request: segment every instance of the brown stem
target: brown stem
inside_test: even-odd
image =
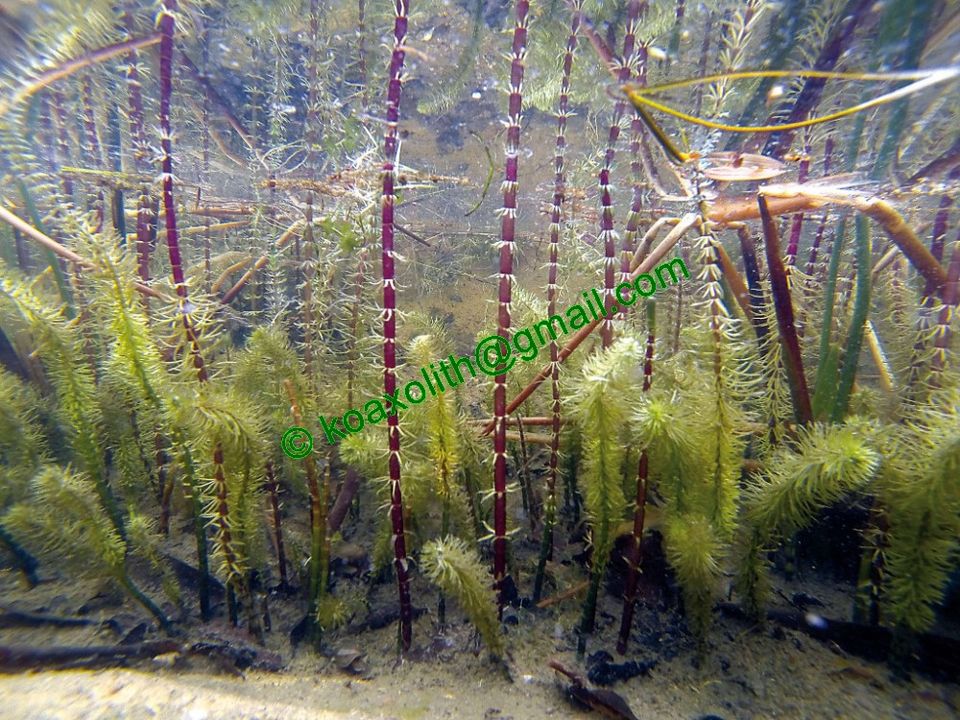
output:
[[[780,336],[784,351],[784,365],[788,377],[797,424],[805,425],[812,422],[813,416],[808,388],[804,372],[798,337],[794,320],[793,308],[785,269],[782,261],[777,228],[768,208],[765,196],[760,192],[757,197],[764,235],[768,268]]]
[[[272,517],[274,537],[276,548],[278,569],[281,589],[285,590],[289,588],[287,572],[287,564],[282,529],[281,509],[279,495],[280,484],[275,472],[273,462],[268,460],[265,465],[266,478],[264,484],[269,499]]]

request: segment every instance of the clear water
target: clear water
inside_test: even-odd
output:
[[[7,717],[549,717],[593,710],[612,717],[956,717],[960,500],[957,361],[960,6],[955,2],[508,2],[485,0],[405,5],[388,2],[0,2],[0,671]],[[471,378],[402,408],[386,397],[457,359],[500,332],[520,358],[506,374]],[[572,325],[551,344],[544,320],[578,305],[585,316],[677,257],[690,274],[612,319]],[[345,439],[328,445],[323,426],[333,418]],[[397,195],[385,200],[386,168]]]

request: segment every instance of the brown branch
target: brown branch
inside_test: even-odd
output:
[[[97,266],[49,237],[24,221],[13,213],[0,206],[0,219],[33,240],[40,245],[46,248],[68,261],[87,269],[96,270]],[[133,286],[141,294],[169,302],[173,302],[172,298],[161,292],[139,282],[134,282]]]

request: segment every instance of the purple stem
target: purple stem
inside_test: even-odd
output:
[[[806,274],[812,278],[816,265],[819,249],[821,245],[824,234],[829,213],[825,211],[818,226],[810,252],[806,267]],[[833,137],[829,136],[825,143],[823,176],[829,176],[834,144]]]
[[[573,63],[578,42],[582,16],[582,0],[578,0],[574,6],[570,29],[563,58],[561,87],[558,104],[555,161],[555,182],[551,216],[547,290],[548,302],[548,316],[555,315],[559,289],[558,282],[559,264],[559,244],[566,188],[565,165],[566,137],[566,127],[569,114],[569,95]],[[551,443],[547,484],[550,528],[545,528],[544,532],[552,532],[552,524],[555,519],[555,494],[558,471],[561,419],[561,403],[559,379],[559,346],[551,336],[550,357],[553,364],[551,374],[552,403]]]
[[[598,239],[604,243],[604,289],[603,296],[604,308],[611,308],[615,303],[614,290],[616,282],[616,247],[610,178],[620,131],[620,122],[626,108],[626,97],[619,92],[608,132],[608,140],[598,180],[601,200],[601,210]],[[638,62],[635,33],[642,4],[639,0],[631,0],[628,6],[622,56],[617,63],[616,72],[618,83],[622,85],[630,80],[633,68]],[[609,347],[613,341],[613,311],[605,319],[601,328],[602,347]]]
[[[804,214],[801,212],[793,215],[790,235],[787,250],[785,262],[787,267],[792,269],[795,265],[798,248],[803,222]],[[810,159],[809,157],[810,149],[807,145],[804,156],[800,163],[798,173],[797,182],[802,184],[806,181],[809,173]]]
[[[765,196],[758,193],[758,201],[765,242],[767,263],[780,336],[784,351],[784,364],[788,377],[797,423],[803,425],[809,424],[813,417],[808,387],[806,381],[795,323],[791,297],[785,269],[781,258],[779,237],[776,224],[769,211]]]
[[[843,19],[825,42],[813,67],[817,71],[832,71],[843,53],[850,45],[857,25],[869,15],[869,10],[874,4],[872,0],[851,0],[843,12]],[[820,78],[813,78],[805,81],[804,86],[797,98],[789,115],[784,121],[785,124],[805,120],[818,104],[827,80]],[[792,142],[794,131],[785,131],[770,138],[762,154],[773,157],[780,158],[786,153]]]
[[[513,244],[515,240],[522,103],[522,88],[526,47],[529,0],[517,0],[515,7],[515,23],[512,46],[504,177],[500,240],[498,310],[498,335],[508,342],[511,323],[510,309],[513,278]],[[498,606],[502,612],[504,580],[506,576],[506,499],[507,487],[506,442],[507,413],[506,408],[506,375],[502,373],[494,377],[494,535],[493,543],[494,557],[494,580],[498,595]]]
[[[133,150],[134,166],[138,173],[145,172],[144,163],[147,153],[142,92],[138,66],[138,51],[133,47],[126,57],[128,64],[126,74],[129,102],[128,113]],[[152,245],[150,224],[154,220],[150,198],[149,186],[143,185],[139,194],[136,228],[138,263],[138,273],[144,284],[150,281],[149,264]],[[134,34],[134,21],[132,4],[127,3],[123,18],[127,37],[132,38]]]
[[[398,127],[409,8],[409,0],[394,0],[394,42],[389,71],[384,148],[381,214],[382,275],[383,280],[384,390],[390,397],[396,393],[396,296],[394,254],[395,161],[398,153]],[[401,651],[406,651],[410,648],[412,632],[412,613],[406,552],[401,480],[399,416],[396,412],[388,417],[389,451],[389,475],[391,486],[390,514],[393,532],[394,562],[399,591]]]
[[[188,311],[188,291],[184,275],[180,250],[173,187],[172,133],[170,121],[170,110],[172,91],[172,73],[174,46],[175,16],[177,9],[177,0],[163,0],[158,22],[161,34],[160,51],[160,115],[162,190],[165,218],[165,229],[167,246],[176,293],[180,301],[180,313],[199,382],[207,382],[208,376],[200,350],[199,339]]]

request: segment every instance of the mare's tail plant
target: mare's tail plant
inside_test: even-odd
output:
[[[65,562],[80,572],[96,577],[106,577],[119,585],[154,617],[165,632],[172,632],[170,621],[159,607],[132,579],[128,565],[128,543],[122,538],[106,512],[94,499],[93,484],[88,477],[53,466],[47,466],[36,475],[31,484],[31,500],[10,508],[2,523],[42,556],[56,562]]]
[[[397,364],[396,301],[394,235],[394,218],[396,199],[394,188],[399,142],[398,125],[410,0],[394,0],[394,41],[390,64],[387,97],[381,208],[381,237],[383,292],[383,333],[384,389],[386,394],[393,396],[397,390],[396,368]],[[397,578],[400,610],[399,638],[401,652],[409,651],[412,635],[412,607],[410,598],[409,577],[401,484],[400,443],[399,415],[395,413],[388,416],[389,474],[391,488],[390,515],[393,528],[394,565]]]
[[[623,338],[604,351],[590,358],[584,365],[582,378],[574,399],[575,412],[583,432],[580,484],[583,488],[592,534],[593,549],[590,586],[581,614],[578,653],[584,653],[587,636],[594,631],[597,598],[614,540],[614,528],[623,519],[627,506],[622,483],[622,469],[626,447],[624,434],[631,404],[632,389],[637,385],[642,348],[634,338]]]
[[[503,656],[503,643],[498,622],[496,596],[490,588],[489,575],[483,568],[476,552],[470,549],[463,540],[450,536],[428,542],[423,549],[421,557],[424,574],[446,594],[455,597],[481,635],[492,656],[499,658]]]
[[[748,608],[756,614],[763,607],[765,584],[765,566],[760,555],[767,544],[779,539],[788,539],[814,521],[818,512],[851,493],[862,491],[875,476],[880,466],[880,456],[863,437],[864,433],[851,426],[832,426],[817,424],[801,430],[795,447],[780,447],[765,461],[765,471],[754,475],[746,491],[745,514],[754,535],[741,562],[738,578],[738,590]]]

